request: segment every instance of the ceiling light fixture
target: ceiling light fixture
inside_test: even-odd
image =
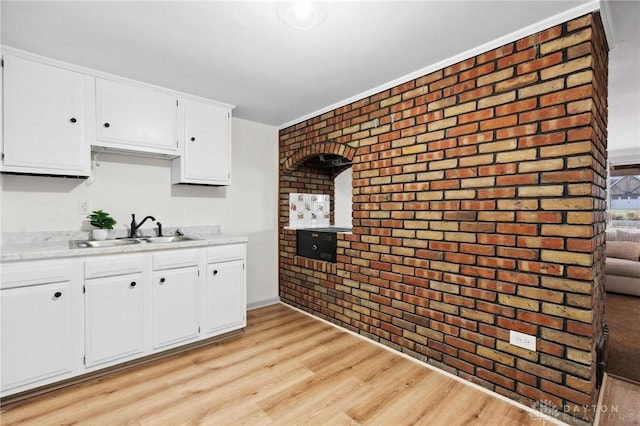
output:
[[[290,27],[297,30],[309,30],[318,26],[325,20],[327,13],[327,0],[317,1],[296,0],[294,1],[280,1],[276,3],[278,17]]]

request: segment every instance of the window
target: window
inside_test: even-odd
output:
[[[608,202],[609,223],[611,227],[618,228],[631,228],[640,229],[640,165],[629,165],[619,166],[611,165],[608,186]]]

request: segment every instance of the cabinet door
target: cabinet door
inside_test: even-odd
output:
[[[2,361],[2,389],[4,390],[37,382],[71,373],[74,367],[73,352],[73,334],[72,317],[73,313],[70,281],[56,283],[0,290]]]
[[[133,86],[97,78],[96,83],[96,145],[142,151],[164,153],[177,153],[178,146],[177,137],[177,98],[167,94],[147,88]]]
[[[41,174],[85,176],[90,175],[90,159],[89,144],[86,138],[86,103],[92,80],[89,76],[17,57],[4,56],[4,122],[3,171]]]
[[[231,114],[230,109],[194,101],[184,100],[185,117],[184,150],[183,156],[173,161],[180,161],[181,175],[177,181],[174,175],[174,183],[194,183],[226,185],[230,184],[231,174]]]
[[[244,264],[242,260],[209,264],[207,268],[206,291],[206,308],[207,312],[206,323],[206,333],[216,334],[244,327],[246,323],[246,300]]]
[[[129,275],[85,280],[86,366],[90,367],[139,354],[143,351],[143,292],[142,273]]]
[[[194,267],[187,267],[154,272],[152,288],[153,296],[153,333],[154,349],[160,348],[199,337],[198,316],[198,309],[197,305],[198,297],[197,291],[198,283],[198,269]]]

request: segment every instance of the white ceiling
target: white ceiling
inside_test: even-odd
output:
[[[565,16],[574,17],[598,6],[593,0],[549,1],[536,0],[520,1],[329,1],[327,19],[320,27],[306,32],[289,29],[278,19],[274,1],[140,1],[1,1],[1,41],[5,45],[82,66],[236,105],[235,117],[277,126],[293,122],[308,115],[403,78],[465,52],[527,28]],[[637,21],[630,17],[626,8],[637,6],[636,2],[610,1],[615,38],[625,42],[630,38],[639,39]]]

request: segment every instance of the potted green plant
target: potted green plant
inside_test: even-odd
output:
[[[109,230],[113,229],[113,227],[117,222],[108,213],[101,210],[95,210],[87,217],[89,220],[91,225],[97,228],[92,231],[94,241],[95,240],[107,240]]]

